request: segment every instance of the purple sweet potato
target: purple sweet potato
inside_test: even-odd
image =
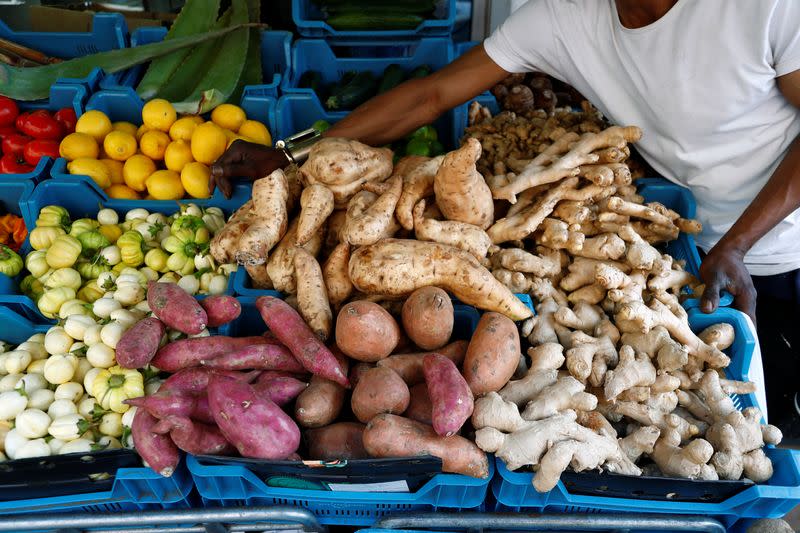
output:
[[[345,387],[350,387],[346,372],[329,349],[324,345],[304,321],[300,314],[280,298],[266,296],[256,299],[256,306],[269,329],[291,352],[307,371],[333,381]]]
[[[305,371],[303,367],[286,347],[279,344],[265,343],[246,346],[211,359],[201,361],[202,365],[213,369],[236,370],[278,370],[290,372],[301,373]]]
[[[166,331],[164,324],[156,318],[148,317],[139,321],[125,332],[116,345],[116,360],[120,367],[131,369],[141,368],[150,363],[159,348],[161,340]]]
[[[362,375],[353,391],[351,399],[351,407],[354,414],[359,421],[367,423],[378,414],[383,413],[401,414],[406,410],[409,404],[409,390],[407,385],[397,373],[390,369],[382,367],[376,367],[369,370]]]
[[[362,437],[365,428],[364,424],[353,422],[340,422],[320,428],[307,430],[305,434],[308,445],[309,458],[313,460],[320,460],[361,459],[369,458],[369,454],[364,449]]]
[[[472,414],[474,406],[474,398],[469,386],[454,363],[445,356],[438,354],[429,354],[424,356],[423,369],[432,407],[432,425],[437,434],[447,437],[457,433]]]
[[[399,374],[408,385],[411,386],[425,381],[423,370],[423,360],[424,356],[432,352],[424,352],[420,353],[402,354],[393,355],[378,362],[378,366],[390,368]],[[460,366],[465,356],[469,342],[463,340],[459,340],[451,343],[434,352],[445,356],[452,360],[456,366]]]
[[[127,399],[124,403],[147,410],[151,415],[159,419],[163,419],[170,416],[187,417],[200,422],[213,423],[214,419],[209,410],[206,396],[172,392],[168,390],[161,390],[155,394],[148,396]]]
[[[253,385],[257,392],[267,397],[279,406],[283,406],[290,402],[294,399],[308,387],[308,383],[299,380],[293,377],[286,376],[282,377],[276,377],[266,376],[270,379],[263,379],[259,378]]]
[[[241,313],[241,305],[237,299],[231,296],[225,295],[214,295],[199,301],[200,304],[205,311],[208,319],[207,327],[217,327],[230,322],[239,317]]]
[[[182,369],[194,366],[199,366],[203,360],[209,360],[235,350],[251,345],[270,343],[270,339],[262,336],[244,337],[236,338],[224,336],[210,336],[197,338],[183,339],[169,343],[160,349],[150,363],[161,370],[169,372],[175,372]]]
[[[407,409],[403,414],[404,417],[432,426],[432,405],[427,386],[425,383],[420,383],[410,388],[410,401]]]
[[[216,426],[199,422],[194,422],[188,418],[174,415],[170,415],[159,421],[154,428],[154,432],[161,434],[168,434],[178,448],[194,455],[232,455],[236,450],[225,438]]]
[[[234,445],[243,457],[280,460],[284,459],[297,450],[300,442],[300,431],[294,421],[279,407],[269,399],[257,393],[251,385],[213,373],[208,384],[208,396],[210,409],[221,432],[230,443]]]
[[[166,379],[159,389],[159,393],[168,391],[179,394],[200,395],[205,395],[211,372],[209,369],[197,367],[182,369]],[[242,372],[218,370],[214,373],[240,380],[249,383],[258,377],[261,372]]]
[[[144,409],[138,409],[135,414],[131,429],[132,436],[137,453],[143,458],[154,471],[165,477],[172,476],[179,463],[179,450],[168,435],[161,435],[153,432],[158,420]]]
[[[206,328],[208,321],[206,312],[194,297],[190,295],[175,283],[168,283],[151,281],[148,283],[147,300],[150,308],[154,315],[168,327],[190,335],[195,335],[200,333]]]

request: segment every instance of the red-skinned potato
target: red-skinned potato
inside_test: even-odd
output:
[[[445,291],[437,287],[424,287],[414,291],[404,303],[402,309],[402,324],[407,335],[418,347],[424,350],[435,350],[447,344],[452,334],[454,321],[454,312],[451,300]]]
[[[397,345],[400,339],[400,328],[391,314],[378,304],[364,300],[347,303],[342,307],[337,317],[336,326],[336,344],[347,355],[357,360],[367,362],[375,362],[389,356]]]
[[[410,399],[408,387],[401,377],[391,369],[381,367],[377,367],[367,371],[361,375],[358,384],[354,389],[351,400],[351,408],[357,419],[364,423],[368,422],[378,414],[383,413],[401,414],[407,409]]]

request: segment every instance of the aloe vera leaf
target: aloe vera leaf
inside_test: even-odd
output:
[[[60,78],[84,78],[95,68],[101,68],[110,73],[121,71],[175,51],[200,44],[206,41],[215,39],[237,31],[246,33],[251,24],[226,27],[215,32],[178,38],[131,48],[112,50],[57,63],[36,67],[14,67],[0,63],[0,94],[21,101],[37,100],[49,97],[50,87]]]
[[[224,38],[219,38],[212,41],[208,41],[192,49],[183,62],[164,85],[160,89],[157,94],[158,98],[162,98],[172,102],[178,102],[189,96],[198,80],[202,78],[206,70],[216,56],[221,47]],[[231,15],[231,8],[228,8],[220,17],[212,28],[213,31],[230,25]]]
[[[228,100],[239,82],[245,63],[249,41],[249,34],[247,29],[240,29],[226,36],[213,62],[207,66],[207,70],[188,98],[174,104],[174,108],[180,113],[201,114],[205,113]],[[232,0],[231,24],[241,28],[241,24],[249,22],[246,0]]]
[[[208,32],[214,24],[219,10],[219,0],[187,0],[184,6],[168,31],[165,40]],[[140,83],[137,87],[137,93],[145,100],[153,98],[159,90],[169,79],[190,53],[191,49],[182,49],[152,61]]]

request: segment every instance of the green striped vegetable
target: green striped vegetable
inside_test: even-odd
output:
[[[21,101],[37,100],[49,97],[50,88],[60,77],[81,78],[86,76],[95,68],[101,68],[110,73],[118,72],[167,54],[236,32],[247,35],[247,30],[252,27],[249,23],[244,25],[236,25],[213,32],[154,43],[132,48],[112,50],[57,63],[36,67],[14,67],[0,63],[0,94]]]
[[[208,66],[213,60],[222,44],[224,37],[205,42],[191,50],[188,56],[173,74],[165,85],[158,91],[157,97],[165,99],[171,102],[178,102],[189,96],[198,80],[202,78]],[[212,31],[230,26],[231,8],[228,8],[220,17],[212,28]]]
[[[246,0],[232,0],[231,22],[238,29],[225,37],[213,62],[207,65],[207,70],[189,97],[180,102],[173,104],[175,109],[180,113],[202,114],[227,101],[238,85],[246,60],[249,41],[249,32],[242,25],[249,21]]]
[[[208,32],[216,20],[219,9],[219,0],[187,0],[166,36],[165,41],[187,36],[196,35]],[[168,81],[191,52],[191,49],[181,49],[152,61],[137,88],[138,94],[145,100],[152,99]]]

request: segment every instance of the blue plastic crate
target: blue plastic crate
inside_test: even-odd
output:
[[[307,37],[328,38],[350,38],[354,37],[371,39],[380,38],[384,39],[395,38],[404,38],[437,35],[450,35],[455,25],[456,19],[456,0],[439,0],[432,18],[424,20],[417,28],[406,30],[336,30],[325,22],[322,11],[310,0],[292,0],[292,14],[293,20],[300,34]]]
[[[112,121],[127,121],[140,125],[143,103],[133,89],[128,86],[113,90],[102,90],[92,95],[86,106],[86,110],[98,110],[107,114]],[[226,199],[220,190],[216,189],[211,198],[205,199],[186,198],[178,201],[184,203],[189,202],[208,207],[215,206],[227,211],[233,211],[248,201],[251,195],[251,188],[248,183],[242,182],[235,185],[232,199]],[[262,122],[273,132],[274,114],[275,100],[271,97],[265,97],[254,92],[244,94],[241,104],[248,117]],[[54,164],[50,174],[52,178],[58,181],[83,182],[98,195],[104,204],[115,203],[121,200],[111,200],[101,188],[88,176],[69,174],[66,169],[67,161],[60,157]],[[168,212],[163,210],[175,211],[176,202],[167,200],[125,200],[130,204],[153,211]]]
[[[147,467],[118,469],[111,490],[102,492],[86,493],[8,501],[0,501],[0,516],[27,513],[68,512],[100,512],[187,508],[192,506],[194,500],[190,496],[193,486],[191,477],[185,467],[181,465],[172,477],[166,479]],[[36,333],[45,333],[50,326],[36,325],[26,318],[18,314],[4,303],[0,302],[0,340],[15,344],[20,344]]]
[[[262,89],[264,96],[277,97],[279,87],[289,68],[292,34],[287,31],[265,31],[261,31],[261,43],[260,47],[263,79],[263,84],[252,86]],[[100,89],[115,89],[121,86],[135,88],[141,80],[147,68],[146,64],[136,66],[128,70],[110,75],[101,80]],[[166,37],[167,29],[159,27],[146,27],[135,30],[131,35],[131,47],[160,42]]]
[[[800,503],[800,451],[766,447],[765,452],[773,462],[775,474],[767,483],[752,486],[720,503],[707,503],[600,497],[592,495],[571,494],[562,481],[548,493],[539,493],[532,486],[532,474],[528,472],[510,472],[501,460],[496,461],[498,474],[492,482],[493,493],[498,502],[497,511],[528,512],[557,512],[590,513],[613,512],[687,514],[711,516],[728,525],[743,517],[756,518],[772,518],[781,517]],[[698,332],[715,323],[724,322],[732,324],[737,335],[733,345],[725,351],[731,358],[731,363],[725,374],[732,379],[748,381],[755,341],[741,313],[730,308],[722,308],[712,314],[705,314],[696,309],[689,310],[689,321],[694,331]],[[742,409],[758,405],[755,394],[730,396],[737,408]],[[631,478],[631,492],[644,481],[637,478]]]
[[[477,101],[483,106],[488,107],[493,116],[501,111],[495,97],[490,93],[486,92],[457,107],[453,111],[453,124],[452,128],[454,137],[458,146],[463,137],[468,124],[468,112],[469,106],[473,101]]]
[[[190,203],[202,204],[191,199],[176,201],[157,201],[109,199],[98,189],[79,177],[68,176],[62,180],[47,180],[36,187],[23,206],[23,215],[26,225],[30,229],[35,228],[35,222],[42,207],[49,205],[58,205],[67,209],[72,219],[96,217],[98,211],[102,208],[111,208],[118,212],[121,218],[132,209],[143,208],[149,211],[170,215],[178,211],[181,204]],[[53,322],[40,314],[35,303],[27,296],[16,294],[12,301],[19,307],[26,309],[26,315],[38,322]],[[232,200],[215,203],[214,198],[201,205],[220,207],[228,217],[237,207],[237,195]],[[233,294],[233,275],[230,275],[226,294]],[[246,190],[242,192],[237,189],[237,194],[250,194]],[[64,159],[58,159],[56,165],[63,163]],[[238,186],[247,189],[244,185]]]
[[[14,175],[0,175],[0,207],[2,211],[14,214],[18,216],[23,216],[23,206],[34,190],[33,182],[29,180],[23,180]],[[2,304],[4,297],[18,293],[18,286],[21,276],[13,278],[0,273],[0,304]]]

